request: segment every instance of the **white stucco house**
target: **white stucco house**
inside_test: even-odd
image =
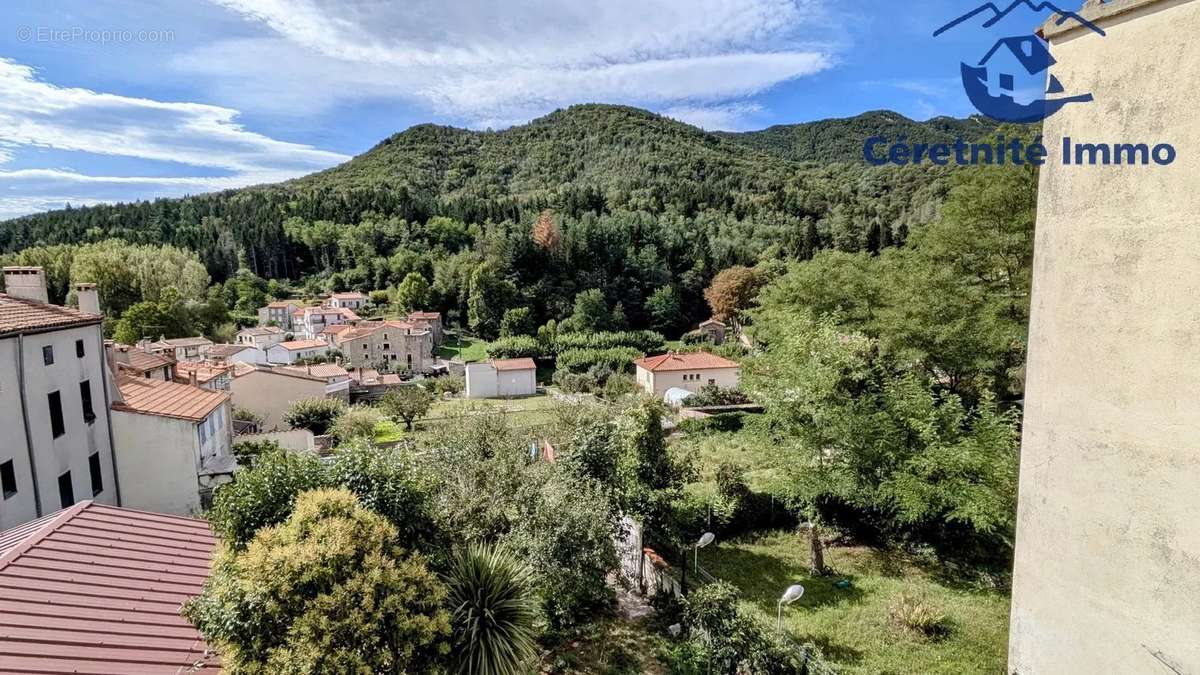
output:
[[[307,339],[279,343],[270,347],[266,351],[266,359],[268,363],[289,365],[301,360],[313,358],[325,355],[330,351],[330,345],[322,339]]]
[[[236,344],[250,346],[262,350],[285,341],[287,332],[283,329],[275,326],[245,328],[238,332],[236,338]]]
[[[676,388],[695,393],[705,386],[713,385],[725,388],[736,388],[740,382],[740,367],[737,363],[708,352],[672,353],[638,359],[635,363],[637,385],[647,393],[660,398],[669,390]]]
[[[111,422],[108,410],[110,377],[106,362],[100,315],[47,303],[45,277],[41,267],[4,268],[7,293],[0,293],[0,498],[0,530],[11,528],[87,499],[110,505],[120,505],[112,448]]]
[[[368,301],[368,296],[360,292],[344,292],[340,293],[333,293],[330,297],[328,303],[329,307],[344,308],[352,310],[357,310],[363,307]]]
[[[481,399],[486,398],[503,398],[535,395],[537,390],[536,373],[536,365],[531,357],[517,359],[491,360],[486,362],[467,364],[465,376],[466,384],[465,390],[467,398]]]
[[[232,412],[229,393],[173,382],[121,376],[118,380],[119,397],[111,405],[118,474],[121,478],[123,505],[142,510],[182,515],[195,515],[202,511],[216,486],[231,479],[236,463],[232,455]]]

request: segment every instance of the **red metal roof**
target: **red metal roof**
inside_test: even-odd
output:
[[[498,371],[525,370],[536,369],[536,364],[532,358],[517,358],[515,359],[508,359],[492,360],[491,365]]]
[[[707,352],[694,352],[690,353],[672,353],[643,358],[634,362],[637,367],[653,372],[737,368],[738,364],[729,360]]]
[[[0,539],[11,542],[0,556],[0,672],[7,673],[218,673],[219,657],[209,652],[198,632],[179,613],[182,603],[199,593],[207,576],[215,541],[205,521],[107,506],[86,501],[30,524],[0,534]]]

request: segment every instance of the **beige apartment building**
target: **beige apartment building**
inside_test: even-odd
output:
[[[1079,28],[1075,21],[1043,27],[1056,63],[1050,72],[1073,91],[1093,92],[1095,102],[1067,106],[1043,123],[1048,147],[1069,136],[1076,143],[1171,143],[1178,154],[1173,165],[1067,166],[1052,152],[1040,176],[1010,632],[1009,672],[1022,675],[1122,673],[1200,673],[1200,369],[1200,107],[1196,102],[1200,71],[1200,0],[1116,0],[1107,3],[1089,2],[1080,14],[1102,28],[1104,36]]]
[[[283,418],[292,402],[307,399],[338,398],[348,403],[350,398],[350,375],[344,368],[334,364],[317,364],[309,366],[255,366],[247,364],[235,364],[230,390],[234,407],[250,410],[263,419],[262,430],[267,431],[287,430],[287,426]]]
[[[0,427],[4,434],[0,446],[0,530],[8,529],[86,499],[118,506],[120,499],[115,469],[109,409],[110,393],[101,326],[102,316],[46,303],[45,277],[40,268],[4,268],[7,293],[0,293]]]
[[[334,336],[335,343],[342,353],[345,365],[350,368],[372,368],[383,371],[427,373],[433,366],[433,334],[427,324],[403,321],[386,321],[382,322],[363,322]]]
[[[258,310],[258,323],[260,327],[277,327],[285,331],[293,330],[293,314],[301,309],[302,305],[294,301],[274,301]]]

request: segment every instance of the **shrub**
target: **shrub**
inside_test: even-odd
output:
[[[604,349],[575,349],[564,351],[559,353],[556,361],[557,369],[571,373],[585,373],[594,367],[604,367],[614,372],[629,373],[633,372],[633,362],[641,357],[642,353],[636,349],[628,347],[617,347]]]
[[[601,385],[593,376],[586,373],[580,374],[571,373],[563,370],[556,370],[551,381],[563,391],[567,393],[591,393],[600,389]]]
[[[232,414],[232,419],[237,421],[250,422],[260,426],[264,421],[262,417],[253,411],[245,408],[235,407]]]
[[[556,354],[574,350],[603,350],[621,348],[629,348],[641,353],[660,353],[666,350],[665,338],[658,332],[643,330],[639,331],[558,333],[554,338],[553,348]]]
[[[532,578],[529,567],[501,547],[472,545],[455,554],[445,579],[448,588],[453,636],[452,665],[455,672],[467,674],[502,675],[518,675],[525,672],[538,651],[535,641],[537,612],[536,598],[532,588]]]
[[[540,344],[536,338],[530,336],[518,335],[520,336],[503,337],[488,344],[486,349],[488,357],[495,359],[527,358],[541,358],[542,352]]]
[[[335,437],[339,443],[347,443],[357,438],[373,438],[378,424],[384,420],[384,415],[375,409],[364,405],[357,405],[346,410],[335,420],[328,430],[329,434]]]
[[[441,397],[446,394],[455,395],[461,394],[465,389],[465,378],[461,376],[446,375],[448,376],[439,377],[426,380],[427,386],[436,396]]]
[[[334,456],[327,470],[327,484],[346,488],[353,492],[363,506],[385,517],[397,528],[401,541],[405,546],[429,553],[435,549],[440,541],[438,529],[434,521],[432,490],[426,477],[418,470],[410,455],[399,449],[381,449],[365,443],[340,449]]]
[[[791,675],[803,672],[794,652],[782,645],[775,633],[738,608],[738,590],[727,582],[720,581],[700,588],[686,598],[684,614],[684,625],[688,632],[689,642],[702,659],[713,665],[713,672],[729,673],[746,672],[767,675]]]
[[[318,490],[300,495],[295,510],[284,524],[260,531],[242,554],[228,548],[219,556],[200,596],[186,603],[183,612],[209,643],[219,648],[225,666],[234,672],[427,672],[448,652],[449,615],[442,605],[447,592],[420,554],[410,554],[395,546],[397,531],[386,519],[362,507],[352,493],[344,490]]]
[[[685,345],[693,346],[706,345],[713,345],[709,335],[703,331],[695,330],[684,334],[681,338],[681,342]]]
[[[259,456],[274,452],[283,452],[282,448],[277,441],[271,440],[263,440],[259,441],[243,441],[234,443],[232,449],[233,454],[239,463],[245,465],[252,465]]]
[[[685,398],[681,403],[686,407],[696,407],[742,405],[751,402],[749,397],[737,388],[725,388],[714,385],[706,385],[697,392]]]
[[[701,434],[735,432],[742,429],[746,420],[746,414],[739,412],[723,413],[703,418],[687,418],[680,421],[679,430],[688,434]]]
[[[929,638],[935,638],[945,635],[948,631],[947,617],[926,599],[909,593],[901,593],[892,603],[889,610],[890,615],[894,623],[899,627]]]
[[[232,482],[218,488],[215,493],[213,506],[209,513],[209,521],[215,534],[225,542],[236,548],[244,547],[260,528],[281,523],[291,514],[296,497],[302,492],[326,486],[327,480],[323,464],[314,455],[297,453],[273,452],[259,456],[252,469],[239,471]]]
[[[292,429],[307,429],[315,435],[325,435],[332,424],[347,408],[346,403],[339,399],[306,399],[292,402],[284,416],[284,420]]]
[[[550,627],[557,630],[594,620],[598,614],[610,609],[615,601],[615,592],[606,582],[608,575],[619,566],[614,540],[618,527],[613,506],[598,483],[573,479],[563,474],[555,474],[547,467],[538,467],[546,474],[529,476],[516,503],[517,511],[509,541],[518,555],[529,563],[537,579],[543,612]]]

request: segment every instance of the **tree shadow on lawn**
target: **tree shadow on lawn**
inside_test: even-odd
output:
[[[790,585],[799,583],[805,587],[805,594],[792,607],[810,609],[836,605],[861,603],[865,594],[855,583],[856,576],[836,573],[820,577],[812,577],[806,568],[776,557],[762,554],[740,548],[721,547],[701,556],[701,564],[715,577],[732,583],[740,589],[743,599],[756,605],[764,612],[772,616],[776,613],[778,599]],[[842,580],[849,580],[850,588],[839,588],[835,585]]]

